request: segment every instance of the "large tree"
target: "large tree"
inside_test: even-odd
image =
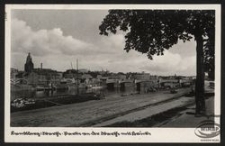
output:
[[[164,49],[168,49],[177,43],[179,39],[184,41],[188,41],[193,38],[194,38],[196,42],[197,62],[197,71],[195,95],[196,103],[196,114],[201,114],[205,112],[204,85],[205,72],[207,68],[208,70],[213,69],[214,65],[214,50],[215,28],[215,11],[211,10],[109,10],[109,12],[104,19],[102,23],[99,27],[101,35],[107,35],[110,33],[116,33],[120,30],[126,32],[125,39],[126,42],[124,50],[128,51],[133,49],[142,53],[146,53],[149,59],[153,59],[154,54],[163,55]]]

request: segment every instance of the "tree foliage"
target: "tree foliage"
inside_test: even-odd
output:
[[[205,42],[213,42],[214,38],[213,34],[215,30],[215,16],[214,11],[206,10],[109,10],[109,14],[105,17],[102,23],[99,28],[100,30],[100,34],[106,35],[110,32],[115,34],[119,30],[127,32],[125,36],[126,44],[124,49],[128,52],[129,50],[133,49],[142,53],[146,53],[150,60],[154,54],[163,55],[164,49],[168,49],[178,42],[178,39],[185,41],[189,41],[192,37],[192,36],[197,37],[200,35],[205,38]]]

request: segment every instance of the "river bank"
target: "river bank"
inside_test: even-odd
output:
[[[168,91],[159,91],[152,93],[123,96],[115,98],[111,98],[100,100],[93,100],[85,102],[65,105],[59,106],[52,106],[52,107],[33,110],[16,112],[11,114],[11,126],[16,127],[49,127],[87,127],[95,125],[115,118],[121,116],[128,114],[132,114],[133,112],[138,111],[151,106],[158,106],[164,102],[172,102],[172,100],[179,98],[186,94],[190,92],[189,87],[184,89],[179,89],[178,93],[172,94]],[[192,97],[185,97],[191,100],[194,98]]]
[[[25,99],[21,99],[21,98],[15,100],[11,102],[11,113],[16,112],[30,110],[38,109],[43,108],[47,108],[53,106],[61,106],[67,104],[78,103],[87,101],[92,100],[99,100],[103,98],[104,98],[104,96],[100,94],[92,93],[85,93],[87,94],[79,95],[73,95],[57,96],[50,98],[35,99],[31,99],[32,103],[29,102],[31,100],[26,98]],[[29,103],[27,105],[26,102],[28,102]]]

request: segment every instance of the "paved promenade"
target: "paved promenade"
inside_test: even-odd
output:
[[[134,117],[139,117],[136,115],[142,115],[139,118],[143,118],[177,107],[193,102],[194,97],[182,97],[185,93],[189,92],[189,89],[179,89],[179,92],[175,94],[172,94],[168,91],[158,91],[154,93],[143,94],[137,95],[131,95],[108,99],[88,101],[87,102],[57,106],[46,108],[34,110],[17,112],[11,114],[11,126],[28,127],[63,127],[67,126],[76,127],[82,127],[101,126],[108,125],[104,122],[110,121],[117,118],[123,118],[129,121],[135,120]],[[146,111],[144,112],[138,113],[141,111]]]
[[[178,127],[176,128],[183,127],[197,127],[202,121],[209,120],[214,120],[214,118],[217,118],[218,121],[219,115],[214,115],[214,96],[207,98],[205,104],[206,102],[206,114],[205,116],[197,117],[192,113],[195,113],[195,106],[190,106],[185,110],[179,113],[180,116],[172,118],[171,120],[165,122],[158,125],[160,127]]]

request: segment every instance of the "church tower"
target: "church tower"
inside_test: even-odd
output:
[[[24,64],[24,68],[25,72],[30,73],[33,69],[34,67],[30,53],[28,53],[28,54],[25,65]]]

